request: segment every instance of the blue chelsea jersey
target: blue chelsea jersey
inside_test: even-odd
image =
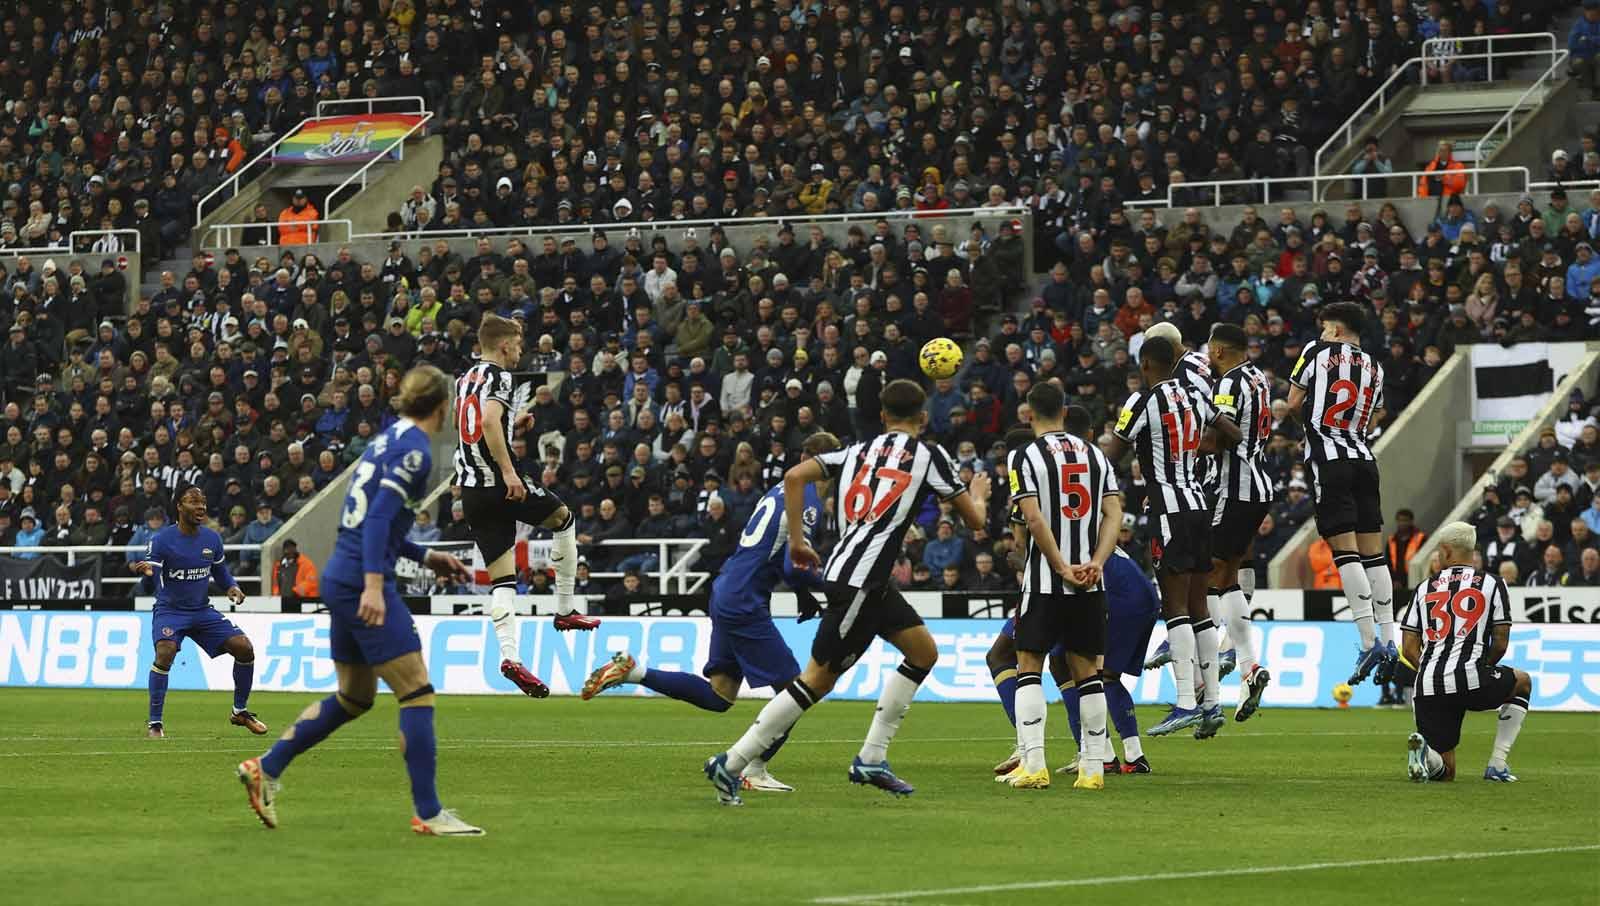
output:
[[[361,586],[365,572],[385,573],[392,583],[395,562],[402,557],[419,560],[424,552],[405,538],[414,521],[414,511],[426,493],[431,464],[431,451],[428,434],[409,419],[402,419],[383,431],[366,449],[358,461],[343,506],[334,551],[324,569],[325,579],[349,585]]]
[[[796,587],[821,587],[821,573],[795,569],[789,556],[787,519],[784,507],[783,487],[779,484],[765,493],[758,503],[739,537],[736,551],[724,562],[712,588],[711,613],[713,617],[753,616],[767,612],[773,589],[781,579]],[[805,489],[803,515],[807,539],[815,544],[815,533],[822,516],[822,503],[814,486],[808,484]]]
[[[223,541],[217,532],[207,527],[199,527],[193,535],[186,534],[175,523],[159,531],[148,544],[143,559],[155,567],[153,574],[157,584],[156,609],[197,610],[209,608],[209,585],[213,578],[224,591],[236,583],[224,564]]]

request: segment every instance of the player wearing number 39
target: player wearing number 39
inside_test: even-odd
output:
[[[436,572],[464,580],[466,571],[459,559],[439,551],[426,551],[407,539],[417,505],[426,492],[431,463],[429,436],[444,428],[452,397],[451,379],[433,366],[420,366],[402,378],[396,405],[402,418],[371,442],[360,458],[347,495],[334,550],[321,576],[322,596],[330,617],[329,641],[339,691],[308,707],[270,750],[237,766],[252,808],[267,828],[276,828],[278,780],[291,761],[373,706],[380,677],[399,702],[399,726],[414,806],[413,831],[424,835],[475,836],[484,833],[441,806],[435,787],[434,687],[430,683],[413,617],[397,592],[394,567],[400,556],[421,563]]]
[[[768,490],[758,503],[739,538],[737,550],[724,563],[712,587],[709,610],[712,627],[709,656],[701,675],[647,668],[626,652],[618,652],[608,663],[593,672],[581,691],[586,700],[609,688],[634,683],[709,711],[724,712],[734,705],[742,680],[754,687],[770,687],[779,692],[801,673],[793,654],[773,622],[770,611],[770,595],[780,579],[790,585],[800,602],[801,621],[819,610],[809,591],[822,586],[821,572],[797,566],[790,555],[783,485]],[[766,767],[788,737],[785,732],[742,769],[742,789],[792,793],[793,788],[771,776]],[[806,485],[801,519],[807,539],[813,541],[823,511],[820,495],[812,485]],[[807,459],[839,449],[838,439],[821,431],[804,441],[802,456]]]
[[[1417,670],[1413,702],[1417,730],[1408,739],[1408,776],[1416,782],[1453,780],[1456,774],[1455,751],[1466,711],[1498,710],[1494,746],[1483,776],[1488,782],[1516,782],[1506,760],[1527,715],[1532,682],[1529,673],[1499,665],[1508,648],[1511,623],[1507,593],[1502,579],[1473,568],[1477,532],[1469,523],[1453,522],[1437,532],[1441,570],[1417,588],[1402,617],[1403,658]]]
[[[924,391],[916,384],[904,379],[890,382],[879,396],[886,433],[849,447],[817,455],[789,469],[784,478],[783,493],[790,556],[796,567],[809,569],[822,563],[807,537],[804,516],[807,485],[837,478],[836,504],[840,536],[822,572],[828,607],[820,620],[806,669],[767,704],[747,732],[727,751],[709,758],[703,767],[722,805],[740,805],[741,772],[789,732],[805,711],[823,697],[879,636],[905,655],[896,671],[887,675],[867,737],[847,774],[852,783],[874,786],[896,796],[910,795],[914,787],[894,775],[887,760],[887,750],[919,686],[937,662],[937,648],[921,617],[890,582],[890,571],[901,549],[907,526],[931,493],[951,503],[974,532],[983,530],[990,486],[986,472],[974,477],[970,494],[960,482],[954,461],[939,447],[918,439],[926,420]]]

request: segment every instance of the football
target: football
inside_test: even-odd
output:
[[[927,342],[921,349],[919,355],[922,370],[927,376],[936,380],[951,377],[959,368],[963,359],[963,354],[959,346],[950,338],[936,338]]]
[[[1354,694],[1351,686],[1345,683],[1340,683],[1333,688],[1332,693],[1334,699],[1342,706],[1349,702]]]

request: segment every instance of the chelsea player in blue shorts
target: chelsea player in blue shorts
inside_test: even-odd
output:
[[[146,734],[148,738],[165,738],[163,715],[170,669],[185,638],[191,639],[212,659],[226,652],[234,658],[234,701],[230,722],[262,736],[269,728],[246,708],[253,683],[254,653],[250,639],[234,624],[210,605],[209,586],[214,579],[235,605],[246,597],[224,563],[223,541],[218,533],[207,526],[208,504],[203,490],[191,486],[180,495],[177,505],[178,520],[152,537],[141,560],[129,565],[135,573],[155,578],[157,591],[151,627],[156,650],[148,678],[149,712]]]
[[[781,484],[769,489],[758,503],[739,538],[737,550],[724,563],[713,584],[709,607],[712,628],[709,656],[700,676],[690,673],[648,669],[627,652],[620,652],[588,678],[581,693],[585,700],[622,684],[637,684],[709,711],[726,712],[736,700],[742,681],[779,690],[800,674],[799,664],[773,622],[769,608],[772,591],[781,578],[800,598],[801,621],[820,612],[820,607],[809,591],[822,585],[821,571],[797,569],[788,554],[784,490]],[[792,792],[794,788],[772,777],[766,767],[789,736],[784,733],[741,771],[743,790]],[[813,540],[822,512],[822,496],[813,484],[806,486],[803,508],[806,534]],[[802,461],[839,448],[841,443],[832,435],[822,431],[808,438],[802,448]]]
[[[394,567],[400,556],[423,564],[435,572],[465,581],[466,571],[459,559],[439,551],[425,551],[405,537],[415,518],[413,509],[426,491],[431,462],[429,437],[443,428],[453,396],[452,382],[442,371],[427,365],[413,369],[402,379],[396,405],[402,419],[381,433],[361,455],[347,494],[334,550],[322,573],[321,590],[330,618],[329,643],[338,678],[338,692],[308,707],[267,753],[244,761],[236,768],[252,807],[266,828],[276,828],[278,780],[291,761],[372,707],[380,678],[390,687],[399,702],[399,725],[414,809],[411,827],[417,834],[441,836],[482,836],[484,832],[441,806],[435,787],[434,689],[430,682],[413,618],[397,591]]]

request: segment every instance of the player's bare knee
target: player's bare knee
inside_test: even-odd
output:
[[[543,527],[554,530],[560,529],[568,523],[572,518],[570,510],[563,504],[543,522]]]
[[[411,652],[374,667],[373,672],[387,684],[404,706],[410,695],[427,686],[427,694],[431,696],[433,690],[429,682],[426,666],[419,652]]]
[[[1521,670],[1514,670],[1515,684],[1513,692],[1516,696],[1526,697],[1531,694],[1532,683],[1530,674]]]
[[[178,649],[177,644],[163,641],[156,644],[153,666],[162,671],[166,671],[170,669],[175,659]]]
[[[252,644],[247,636],[241,634],[229,638],[225,643],[225,649],[238,663],[253,663],[255,659],[255,653]]]
[[[991,673],[1010,666],[1017,658],[1014,642],[1010,637],[1002,633],[998,635],[986,654],[986,663]]]
[[[839,676],[825,666],[812,661],[807,666],[800,676],[800,681],[819,698],[831,692]]]
[[[740,679],[724,674],[713,674],[709,679],[709,683],[717,696],[724,704],[724,706],[713,710],[725,711],[737,701],[740,685]]]

